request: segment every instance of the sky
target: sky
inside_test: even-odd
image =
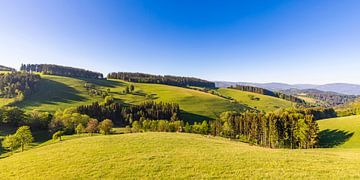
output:
[[[233,1],[227,0],[117,0],[0,0],[0,64],[17,68],[23,63],[46,63],[78,67],[101,72],[105,74],[118,71],[137,72],[166,75],[192,76],[214,81],[259,82],[307,83],[320,84],[340,82],[360,84],[360,0],[237,0]]]

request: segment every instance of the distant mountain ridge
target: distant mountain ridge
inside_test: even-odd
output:
[[[239,85],[259,87],[275,91],[278,91],[290,89],[315,89],[323,91],[328,91],[349,95],[360,95],[360,85],[356,84],[342,83],[333,83],[321,85],[307,84],[296,84],[276,83],[277,82],[271,83],[262,83],[240,82],[235,82],[219,81],[215,81],[216,88],[217,87],[227,87]]]

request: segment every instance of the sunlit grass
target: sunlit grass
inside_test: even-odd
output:
[[[0,160],[1,177],[5,179],[22,179],[26,178],[51,179],[102,179],[106,178],[115,179],[149,178],[147,179],[190,178],[196,179],[207,178],[265,178],[286,179],[291,178],[308,179],[337,178],[341,179],[360,178],[360,172],[358,168],[360,164],[360,149],[315,149],[305,150],[271,149],[258,147],[222,138],[215,138],[192,134],[176,133],[139,133],[137,134],[130,134],[74,138],[31,149]]]
[[[229,96],[233,98],[240,103],[259,110],[266,111],[273,111],[280,108],[285,108],[292,107],[293,103],[289,101],[274,97],[259,94],[255,93],[237,90],[233,89],[225,88],[221,88],[217,90],[223,95]],[[254,100],[250,97],[259,98],[258,100]]]

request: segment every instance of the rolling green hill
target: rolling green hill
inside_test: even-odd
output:
[[[42,79],[36,92],[28,97],[23,101],[16,104],[19,107],[28,110],[37,109],[37,110],[53,112],[59,109],[64,109],[70,107],[75,107],[80,105],[89,104],[96,101],[103,101],[102,97],[98,96],[90,96],[84,85],[87,83],[91,83],[98,89],[106,91],[109,89],[111,94],[116,100],[125,104],[138,104],[144,101],[149,100],[178,103],[183,111],[184,119],[195,121],[202,121],[202,120],[214,118],[222,112],[230,110],[234,110],[241,111],[247,109],[247,107],[238,103],[233,103],[226,99],[210,94],[190,89],[172,86],[157,84],[131,83],[136,87],[134,93],[124,94],[123,91],[130,83],[125,81],[115,80],[84,79],[80,79],[68,77],[45,75],[41,75]]]
[[[285,108],[292,107],[293,103],[289,101],[278,98],[260,94],[256,93],[249,92],[232,89],[226,88],[221,88],[217,91],[223,95],[232,97],[233,98],[240,103],[263,111],[273,111],[279,108]],[[254,99],[257,98],[259,99]]]
[[[53,112],[59,109],[64,109],[70,107],[74,107],[85,104],[88,104],[95,101],[102,101],[102,97],[93,97],[88,95],[88,91],[84,88],[86,81],[74,78],[58,76],[46,75],[41,75],[41,80],[39,84],[38,88],[35,93],[31,95],[21,102],[15,105],[26,110],[30,110],[35,109],[42,111],[46,111]]]
[[[321,130],[320,135],[321,136],[320,141],[320,145],[324,147],[328,147],[351,148],[360,148],[360,117],[359,115],[357,116],[352,116],[328,119],[317,121]]]
[[[196,179],[217,178],[265,178],[286,179],[290,178],[309,179],[320,179],[332,177],[342,179],[352,179],[360,178],[360,151],[356,149],[314,149],[304,150],[270,149],[258,147],[222,138],[216,138],[192,134],[178,133],[138,133],[119,135],[84,137],[67,140],[38,147],[0,160],[0,174],[2,179],[22,179],[31,177],[37,179],[114,179],[131,179],[135,177],[142,179],[161,179],[176,178],[185,179],[192,178]]]

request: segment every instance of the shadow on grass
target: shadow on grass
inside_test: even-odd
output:
[[[35,106],[43,104],[54,104],[52,105],[59,103],[69,103],[72,101],[83,101],[88,99],[80,95],[79,96],[80,92],[74,88],[67,85],[66,84],[51,80],[47,79],[42,79],[37,88],[36,92],[31,95],[23,101],[15,104],[17,106],[23,108],[27,106]]]
[[[180,118],[186,122],[190,122],[188,123],[193,124],[195,122],[201,122],[205,120],[212,120],[214,119],[209,117],[196,114],[184,111],[181,111],[181,115]]]
[[[323,148],[330,148],[338,146],[344,143],[352,137],[354,133],[342,130],[333,130],[328,129],[321,131],[319,134],[319,146]]]
[[[79,78],[79,79],[96,85],[105,87],[110,88],[114,88],[118,86],[121,86],[126,85],[124,83],[112,80],[100,79],[93,79],[83,78]]]

